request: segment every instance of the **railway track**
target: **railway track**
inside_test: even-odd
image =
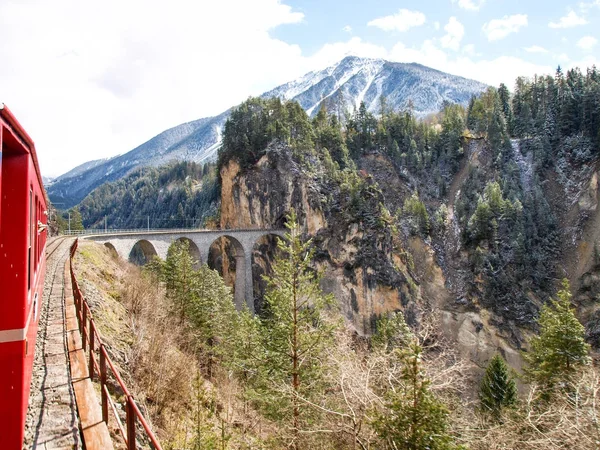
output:
[[[46,251],[46,257],[47,261],[50,261],[56,251],[60,246],[68,237],[66,236],[60,236],[55,238],[50,242],[48,243]]]
[[[47,244],[46,252],[47,262],[46,277],[39,321],[29,405],[26,421],[24,448],[67,448],[80,449],[82,445],[79,430],[78,419],[70,377],[68,362],[68,355],[65,337],[64,270],[72,238],[68,237],[58,237]]]

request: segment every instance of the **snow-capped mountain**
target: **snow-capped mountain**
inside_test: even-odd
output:
[[[399,110],[410,108],[418,117],[439,111],[444,101],[466,105],[471,97],[483,91],[487,86],[479,82],[447,74],[418,64],[395,63],[379,59],[362,58],[350,56],[323,70],[311,72],[296,80],[285,84],[263,94],[263,97],[279,97],[286,100],[295,100],[311,115],[316,115],[322,102],[325,102],[329,111],[354,111],[363,101],[370,112],[377,113],[380,107],[380,96],[385,96],[388,108]],[[54,202],[59,202],[69,207],[78,203],[96,187],[106,182],[115,180],[139,167],[151,165],[158,166],[173,160],[188,160],[202,163],[216,159],[222,130],[231,110],[227,110],[219,115],[182,124],[163,132],[127,153],[108,159],[88,162],[58,177],[48,188],[49,197]]]
[[[472,95],[482,92],[487,86],[479,82],[451,75],[414,63],[396,63],[378,59],[347,57],[338,63],[321,71],[309,73],[299,79],[280,86],[264,94],[263,98],[277,96],[283,99],[298,101],[310,116],[318,112],[320,105],[324,102],[330,111],[340,107],[351,112],[363,102],[369,112],[378,113],[380,109],[380,97],[385,96],[388,107],[397,110],[406,110],[411,102],[413,113],[421,117],[440,110],[444,101],[466,105]]]

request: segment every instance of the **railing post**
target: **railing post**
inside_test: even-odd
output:
[[[85,352],[86,348],[86,342],[87,334],[86,336],[87,316],[87,309],[84,304],[83,307],[83,316],[81,324],[82,346],[82,347]]]
[[[90,341],[89,344],[89,365],[88,369],[90,380],[93,381],[94,379],[94,361],[95,339],[95,328],[93,323],[90,319],[89,336]]]
[[[106,352],[104,344],[100,344],[100,381],[101,393],[102,413],[102,417],[104,422],[108,424],[108,400],[105,386],[106,386],[107,377],[106,372]]]
[[[126,416],[127,438],[127,450],[136,450],[135,421],[135,412],[133,406],[133,397],[128,395],[126,406]]]
[[[81,306],[82,308],[81,301],[81,294],[80,292],[77,288],[74,293],[74,296],[76,304],[76,311],[78,324],[80,332],[81,332],[81,317],[82,319],[81,310]]]

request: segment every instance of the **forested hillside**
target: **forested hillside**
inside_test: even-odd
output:
[[[323,107],[314,119],[309,119],[299,105],[273,100],[251,99],[234,111],[225,128],[219,162],[220,173],[233,158],[242,168],[236,179],[266,157],[272,164],[281,145],[288,146],[305,177],[318,193],[311,197],[333,231],[345,231],[352,222],[374,236],[380,223],[390,239],[400,239],[406,249],[412,236],[419,236],[432,246],[455,305],[465,310],[483,307],[494,312],[516,346],[521,340],[518,326],[534,323],[540,304],[556,291],[556,282],[572,264],[570,251],[593,211],[577,209],[600,155],[599,137],[600,103],[600,73],[593,67],[584,75],[578,70],[532,79],[518,78],[514,95],[503,85],[473,98],[467,108],[448,104],[437,116],[422,122],[407,112],[391,111],[382,100],[379,115],[370,114],[363,105],[344,122]],[[393,257],[370,252],[365,243],[351,263],[372,267],[380,282],[397,289],[398,280],[411,278],[392,262]],[[375,238],[369,247],[374,251],[383,244]],[[316,233],[325,239],[327,232],[324,228]],[[254,194],[264,202],[261,192]]]
[[[307,183],[308,209],[294,204],[304,225],[321,215],[326,219],[320,228],[311,229],[320,244],[331,245],[331,236],[356,224],[363,234],[355,256],[345,261],[344,280],[353,283],[350,272],[360,268],[372,272],[377,283],[403,292],[404,303],[419,296],[402,287],[412,276],[408,257],[400,266],[394,260],[395,248],[409,253],[409,241],[420,237],[433,251],[453,306],[464,311],[482,308],[495,312],[495,321],[508,331],[510,340],[518,346],[522,339],[519,326],[532,324],[542,303],[556,291],[556,280],[567,274],[578,288],[579,278],[595,266],[589,261],[592,250],[582,255],[577,246],[596,211],[596,203],[587,191],[600,151],[600,75],[594,67],[584,74],[577,70],[532,79],[518,78],[513,94],[503,85],[472,98],[467,108],[447,103],[439,114],[420,121],[408,111],[391,111],[383,97],[377,114],[369,113],[364,104],[353,114],[328,114],[326,101],[312,120],[297,103],[271,99],[250,99],[234,111],[225,125],[217,170],[221,178],[230,161],[236,161],[241,169],[235,180],[253,172],[265,155],[271,166],[290,164],[291,185]],[[212,167],[182,163],[159,169],[143,169],[118,182],[103,185],[82,201],[81,210],[85,227],[103,227],[105,218],[109,228],[147,227],[174,227],[203,225],[207,218],[219,218],[220,186]],[[279,178],[259,175],[243,190],[250,201],[262,205],[262,223],[247,223],[243,226],[280,226],[289,204],[282,196],[282,186],[267,187]],[[349,285],[347,303],[352,305],[350,314],[368,332],[380,311],[358,311],[355,289]],[[322,249],[318,256],[331,264],[336,258],[330,250]],[[586,309],[586,316],[595,317],[593,307]],[[264,210],[265,205],[277,211],[276,215]]]
[[[198,228],[204,226],[206,221],[217,214],[219,192],[214,164],[201,165],[191,162],[181,162],[157,168],[148,167],[135,172],[118,181],[107,183],[96,189],[83,200],[79,206],[85,228],[104,228],[106,219],[106,226],[111,229],[152,228]]]
[[[600,332],[600,282],[598,184],[600,97],[600,74],[592,68],[584,75],[578,70],[517,82],[514,94],[502,85],[473,98],[467,108],[448,104],[435,116],[419,121],[408,111],[392,111],[382,100],[378,116],[361,106],[353,115],[328,114],[326,103],[313,119],[295,102],[252,98],[233,111],[225,126],[217,168],[182,164],[132,175],[127,183],[111,185],[85,199],[81,213],[99,224],[110,203],[127,199],[123,211],[150,211],[177,219],[178,210],[216,219],[213,224],[223,227],[289,227],[289,233],[275,250],[268,241],[252,254],[254,274],[265,275],[254,285],[256,316],[235,309],[223,279],[205,265],[197,270],[184,242],[171,245],[166,261],[154,260],[139,277],[130,269],[137,288],[119,287],[126,308],[152,337],[148,348],[129,338],[136,376],[143,390],[154,392],[179,380],[178,390],[149,402],[149,409],[169,445],[186,448],[292,448],[479,449],[598,448],[597,409],[598,372],[591,357],[597,355]],[[218,268],[227,280],[236,269],[232,261]],[[175,367],[189,367],[185,384]]]
[[[410,108],[419,117],[436,112],[444,100],[466,106],[470,96],[482,92],[486,86],[482,83],[435,70],[418,64],[405,64],[376,59],[347,56],[329,67],[319,71],[309,73],[298,79],[282,85],[262,94],[262,98],[276,98],[297,101],[311,117],[317,113],[322,102],[329,102],[331,110],[343,115],[345,110],[352,111],[363,101],[368,111],[375,112],[380,96],[387,96],[389,103],[396,109]],[[50,199],[67,207],[75,206],[94,189],[106,182],[115,181],[143,167],[157,167],[171,161],[192,161],[198,163],[214,162],[221,144],[222,130],[232,108],[228,108],[217,116],[198,119],[166,130],[127,153],[109,159],[86,163],[58,177],[48,188]]]

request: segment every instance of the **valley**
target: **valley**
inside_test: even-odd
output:
[[[600,450],[600,37],[600,0],[543,1],[441,0],[324,1],[296,0],[152,1],[0,0],[0,316],[0,450]]]
[[[569,403],[568,395],[556,387],[560,364],[548,376],[537,359],[547,315],[563,313],[560,320],[571,321],[572,346],[582,351],[563,374],[570,386],[589,387],[596,370],[587,354],[597,357],[600,316],[597,249],[597,188],[600,77],[593,68],[584,75],[576,70],[517,83],[518,91],[490,87],[462,103],[444,103],[438,113],[424,116],[380,102],[374,113],[364,103],[370,88],[362,91],[358,108],[341,116],[325,95],[316,110],[290,99],[255,97],[232,109],[221,130],[221,144],[216,162],[176,161],[166,165],[135,170],[92,191],[76,206],[84,227],[135,228],[140,216],[161,227],[203,227],[223,231],[223,237],[195,255],[178,243],[153,249],[162,259],[145,258],[145,269],[127,268],[148,292],[155,290],[169,318],[182,331],[172,350],[194,360],[204,387],[185,398],[201,395],[201,427],[190,416],[182,436],[160,409],[171,408],[169,401],[152,413],[172,445],[189,438],[223,445],[310,448],[377,448],[396,441],[397,411],[409,410],[393,386],[417,390],[439,411],[439,448],[499,448],[495,444],[539,449],[535,429],[544,426],[546,443],[554,444],[562,429],[555,424],[581,413],[596,417],[589,396],[580,410]],[[503,372],[516,394],[530,396],[510,408],[493,404],[493,418],[478,409],[484,395],[480,389],[492,366]],[[240,254],[235,230],[282,230],[291,227],[285,240],[267,236]],[[568,432],[567,448],[586,448],[592,422]],[[285,276],[294,277],[302,295],[289,290]],[[304,88],[310,77],[288,85],[290,90]],[[542,406],[543,395],[555,396],[555,406]],[[247,283],[242,297],[238,280],[243,271]],[[523,421],[534,410],[534,424]],[[524,376],[515,382],[511,370]]]

